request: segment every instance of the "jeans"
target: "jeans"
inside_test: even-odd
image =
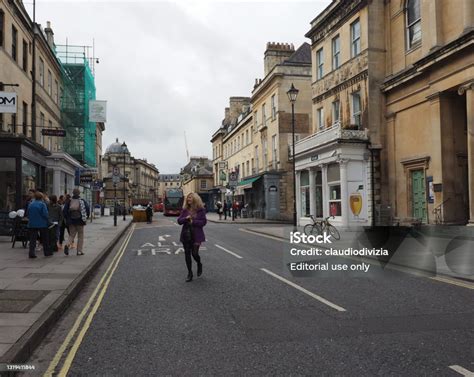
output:
[[[43,246],[43,252],[45,256],[53,255],[50,248],[49,235],[49,228],[29,228],[29,256],[35,256],[35,252],[38,235],[39,231],[41,239]]]

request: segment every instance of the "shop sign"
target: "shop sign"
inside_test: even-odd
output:
[[[228,181],[229,186],[235,188],[238,184],[238,173],[234,172],[231,172],[229,175],[229,183]]]
[[[106,122],[106,117],[107,101],[95,100],[90,100],[89,103],[89,122]]]
[[[6,92],[0,91],[0,113],[17,113],[17,94],[13,92]]]
[[[66,131],[63,129],[54,129],[48,128],[50,129],[42,129],[41,133],[42,133],[43,136],[50,136],[61,137],[65,137],[66,135]]]

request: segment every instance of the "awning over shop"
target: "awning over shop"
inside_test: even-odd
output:
[[[263,176],[258,176],[256,177],[250,178],[243,180],[238,183],[237,188],[241,189],[242,190],[252,188],[253,183],[255,182]]]

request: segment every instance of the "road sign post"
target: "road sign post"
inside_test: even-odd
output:
[[[232,215],[232,221],[235,221],[236,213],[235,214],[234,203],[234,195],[235,189],[238,184],[238,173],[236,172],[232,172],[230,173],[229,174],[229,186],[232,191],[232,201],[231,205]]]

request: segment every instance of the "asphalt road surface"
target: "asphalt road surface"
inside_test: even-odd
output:
[[[362,275],[341,274],[336,277],[295,278],[285,272],[283,260],[284,242],[238,230],[242,225],[208,224],[205,229],[207,240],[201,253],[204,269],[203,275],[198,279],[194,263],[194,281],[185,283],[187,273],[179,240],[180,227],[175,224],[175,218],[163,218],[160,214],[152,225],[138,225],[110,257],[92,281],[28,362],[37,366],[35,374],[48,373],[76,376],[130,375],[135,376],[451,376],[469,375],[474,369],[474,291],[467,286],[438,281],[401,271],[379,270],[372,265],[370,274]]]

